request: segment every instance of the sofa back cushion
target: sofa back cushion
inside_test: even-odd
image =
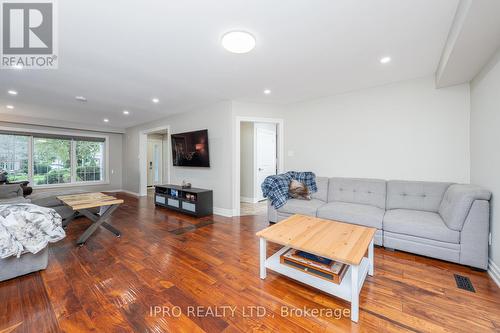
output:
[[[328,202],[333,202],[333,201],[353,203],[369,205],[385,209],[386,193],[386,180],[372,179],[346,178],[329,178],[328,195]]]
[[[326,177],[316,177],[317,192],[313,193],[312,194],[312,199],[317,199],[322,201],[327,202],[328,194],[329,179]]]
[[[434,212],[438,212],[442,200],[445,192],[452,183],[439,182],[407,181],[392,180],[387,182],[387,209],[407,209]]]
[[[491,196],[491,192],[475,185],[465,184],[454,184],[448,188],[440,205],[439,209],[439,213],[447,226],[453,230],[461,231],[468,214],[472,205],[475,200],[490,200]]]
[[[18,184],[4,184],[0,185],[0,199],[8,199],[12,198],[21,197],[23,196],[23,191],[20,185]]]

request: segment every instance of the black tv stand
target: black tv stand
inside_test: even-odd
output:
[[[213,213],[213,194],[212,190],[196,188],[186,188],[176,185],[166,184],[168,185],[159,185],[155,186],[155,205],[165,207],[172,210],[188,214],[193,216],[200,217],[214,214]]]

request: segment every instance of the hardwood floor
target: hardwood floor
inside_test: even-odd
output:
[[[84,218],[75,220],[67,230],[68,238],[50,246],[49,267],[44,271],[0,283],[0,332],[247,332],[251,331],[316,332],[500,332],[500,290],[485,272],[477,272],[465,267],[401,252],[393,252],[380,248],[375,249],[375,276],[367,278],[360,297],[360,319],[358,325],[346,317],[335,319],[327,309],[349,309],[349,304],[271,272],[263,282],[258,276],[258,240],[254,233],[268,226],[264,216],[255,217],[249,216],[232,219],[217,216],[201,219],[190,218],[153,205],[151,199],[117,195],[126,201],[114,214],[111,223],[123,232],[119,240],[106,230],[98,230],[82,248],[75,246],[76,239],[91,222]],[[472,280],[476,294],[456,288],[453,273],[463,274]],[[322,316],[301,317],[298,312],[293,316],[281,315],[302,308],[323,310]],[[218,310],[213,315],[195,316],[190,309],[203,311]],[[169,315],[154,315],[155,306],[170,311]],[[276,246],[269,246],[269,251],[276,250]],[[180,317],[175,309],[182,309]]]

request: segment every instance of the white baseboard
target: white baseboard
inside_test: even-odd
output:
[[[228,209],[215,207],[213,209],[213,213],[216,215],[218,215],[226,217],[233,217],[235,214],[233,210],[232,209]]]
[[[138,193],[132,192],[127,190],[121,189],[117,189],[119,190],[109,190],[104,192],[114,192],[114,193],[118,192],[122,192],[136,197],[140,197],[140,194]]]
[[[500,269],[490,258],[489,261],[488,273],[492,278],[494,280],[498,287],[500,287]]]
[[[240,197],[240,202],[249,203],[257,203],[259,201],[258,198],[243,197],[244,196]]]

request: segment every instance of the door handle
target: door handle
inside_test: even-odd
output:
[[[258,171],[263,171],[265,169],[261,168],[258,168]]]

